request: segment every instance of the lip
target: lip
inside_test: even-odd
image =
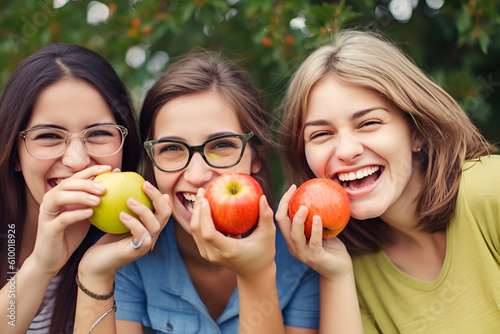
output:
[[[377,168],[376,172],[380,173],[378,177],[374,182],[367,186],[360,189],[350,189],[344,188],[344,189],[350,198],[362,197],[372,192],[378,185],[381,179],[385,169],[382,165],[370,165],[366,166],[348,170],[344,170],[339,172],[334,175],[333,180],[342,185],[343,181],[339,180],[339,174],[348,174],[352,173],[356,174],[360,171],[364,172],[363,171],[372,169]],[[374,173],[368,174],[370,175]]]

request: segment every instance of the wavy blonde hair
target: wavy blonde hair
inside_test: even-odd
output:
[[[283,107],[283,118],[279,138],[281,147],[286,148],[282,154],[288,178],[293,183],[300,184],[306,180],[315,177],[307,164],[304,148],[303,125],[308,106],[309,94],[317,82],[329,75],[342,83],[366,88],[376,93],[401,111],[407,120],[413,135],[422,140],[421,150],[413,156],[420,163],[424,178],[417,205],[419,225],[423,231],[430,233],[444,230],[453,215],[463,161],[477,158],[496,150],[494,146],[488,143],[454,99],[416,66],[398,47],[380,34],[365,31],[345,30],[336,34],[332,44],[320,47],[303,62],[293,76],[286,95]],[[388,239],[389,227],[377,218],[366,221],[357,221],[344,230],[341,236],[352,254],[371,252],[379,250]]]

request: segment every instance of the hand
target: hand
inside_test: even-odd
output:
[[[50,275],[56,275],[83,240],[89,230],[90,224],[88,219],[94,211],[89,207],[97,206],[100,202],[99,196],[105,193],[105,189],[90,179],[97,175],[111,170],[111,166],[94,166],[77,173],[61,182],[44,195],[39,212],[36,242],[32,255],[36,259],[35,263],[39,265]]]
[[[79,271],[81,278],[86,275],[86,279],[99,278],[104,278],[112,281],[117,271],[125,265],[141,257],[152,250],[160,233],[166,225],[171,214],[171,205],[169,195],[162,195],[159,190],[146,180],[143,185],[143,190],[153,203],[154,211],[152,211],[145,205],[132,198],[127,199],[127,207],[139,217],[138,219],[124,212],[120,212],[120,220],[130,231],[130,233],[122,234],[115,234],[107,233],[94,245],[87,251],[80,262]],[[134,249],[132,242],[139,247]]]
[[[288,191],[283,196],[275,216],[277,222],[288,245],[290,253],[303,262],[315,270],[322,276],[326,278],[343,276],[352,272],[352,263],[349,255],[343,243],[336,237],[328,239],[322,239],[322,225],[320,216],[314,216],[312,225],[311,238],[307,240],[304,233],[304,224],[309,210],[305,206],[301,206],[295,215],[292,223],[288,213],[289,202],[293,194],[297,188],[293,184]]]
[[[195,241],[202,256],[209,261],[221,265],[230,269],[240,276],[251,279],[268,272],[269,268],[274,268],[275,244],[275,227],[273,219],[273,211],[269,206],[265,196],[260,197],[259,208],[260,212],[259,219],[256,229],[248,236],[244,238],[232,236],[227,236],[216,230],[211,215],[210,207],[207,199],[203,198],[204,193],[204,189],[199,189],[195,203],[191,220],[190,227]]]

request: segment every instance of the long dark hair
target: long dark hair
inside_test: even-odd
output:
[[[0,100],[0,215],[0,236],[2,240],[0,244],[0,282],[7,283],[8,265],[8,234],[15,230],[15,249],[16,263],[18,263],[24,226],[27,215],[26,184],[22,173],[14,171],[14,166],[19,162],[18,147],[19,133],[27,124],[31,116],[33,107],[40,93],[46,88],[61,80],[71,78],[84,81],[96,88],[107,102],[118,124],[127,127],[129,133],[125,141],[123,149],[122,170],[136,170],[141,150],[138,133],[136,118],[128,91],[110,64],[103,57],[92,51],[81,46],[62,44],[54,44],[40,50],[23,61],[8,81]],[[92,227],[87,236],[60,272],[62,279],[56,293],[56,301],[51,324],[51,333],[72,333],[76,304],[76,285],[74,280],[79,262],[84,253],[96,239],[98,231]]]
[[[218,94],[233,107],[243,131],[247,133],[251,131],[256,135],[248,142],[254,153],[252,157],[261,163],[261,170],[257,173],[252,175],[260,184],[269,202],[273,203],[270,188],[269,170],[266,157],[267,147],[273,143],[270,131],[270,115],[261,101],[259,92],[246,72],[235,63],[221,54],[204,50],[196,49],[173,63],[157,81],[149,91],[145,99],[139,118],[141,137],[143,142],[151,138],[155,119],[160,108],[169,101],[177,97],[209,91],[214,91]],[[155,183],[152,163],[146,163],[144,167],[145,178]],[[147,159],[145,152],[142,158]]]

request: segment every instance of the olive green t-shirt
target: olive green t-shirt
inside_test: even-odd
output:
[[[424,333],[428,334],[437,333],[469,334],[474,333],[500,333],[500,156],[482,157],[479,161],[467,162],[464,166],[459,189],[455,213],[447,229],[447,243],[444,263],[438,278],[431,282],[418,280],[401,271],[381,252],[352,258],[365,333]]]

